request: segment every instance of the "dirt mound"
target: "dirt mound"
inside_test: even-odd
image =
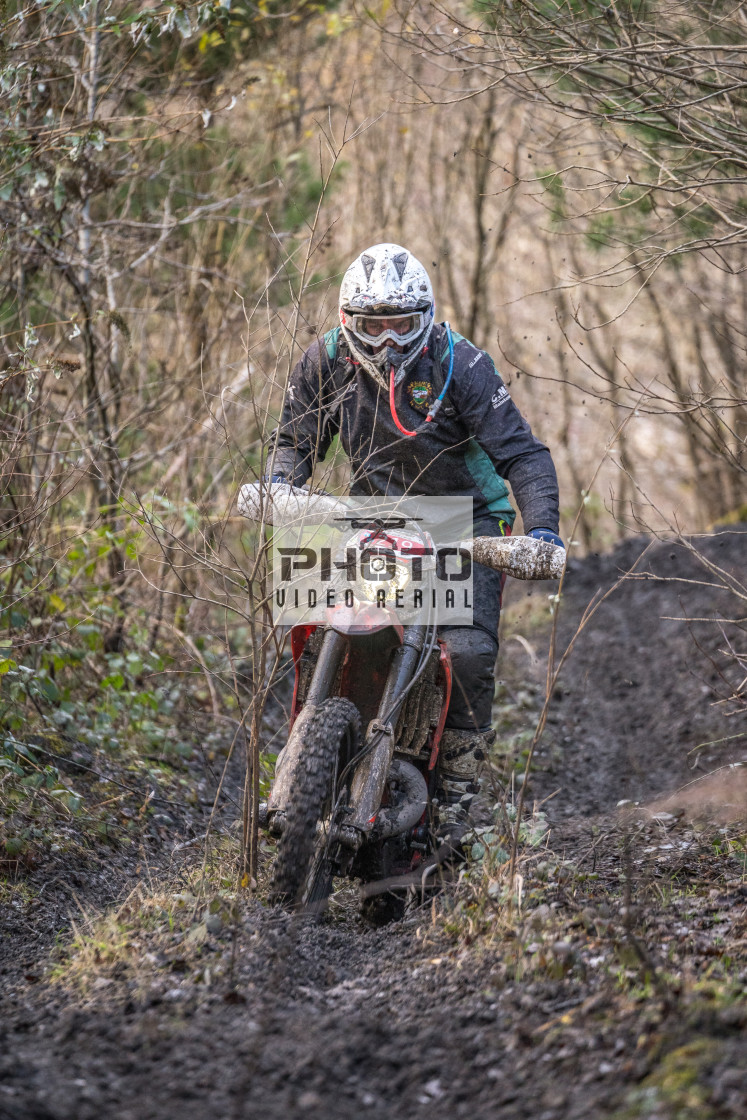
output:
[[[621,800],[644,801],[685,785],[717,767],[747,759],[747,738],[744,725],[747,693],[737,694],[745,676],[747,596],[747,525],[681,543],[655,542],[645,539],[627,540],[612,553],[570,564],[560,609],[558,651],[560,655],[577,633],[572,651],[561,673],[550,710],[547,735],[538,752],[537,792],[544,796],[561,787],[552,807],[552,815],[594,815],[611,809]],[[532,590],[514,598],[514,626],[519,632],[530,603],[544,592]],[[534,679],[543,680],[544,664],[533,668]],[[520,659],[512,645],[512,658]]]

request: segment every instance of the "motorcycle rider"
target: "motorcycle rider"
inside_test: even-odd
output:
[[[461,495],[473,499],[474,535],[506,535],[516,518],[504,479],[510,483],[527,535],[560,544],[557,478],[550,452],[533,434],[509,394],[490,356],[444,324],[434,322],[435,306],[431,281],[424,266],[402,246],[385,242],[368,248],[353,261],[342,280],[339,302],[340,325],[310,346],[292,371],[282,415],[267,462],[268,478],[302,486],[337,434],[350,462],[352,495]],[[487,751],[494,740],[491,718],[503,575],[476,563],[473,570],[473,626],[438,628],[452,659],[453,689],[440,749],[439,816],[442,842],[458,852]]]

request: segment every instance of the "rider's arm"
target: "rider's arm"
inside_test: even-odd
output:
[[[267,465],[272,464],[272,477],[282,475],[295,485],[302,485],[309,477],[317,460],[323,459],[337,430],[335,421],[324,408],[331,373],[324,349],[316,342],[306,352],[293,369],[289,382],[280,423],[270,439],[267,454]]]
[[[511,398],[489,355],[482,352],[478,360],[474,361],[475,349],[471,348],[472,357],[464,363],[459,375],[454,377],[454,399],[459,415],[471,435],[490,458],[499,474],[510,483],[523,520],[525,533],[539,527],[557,532],[559,524],[559,497],[556,471],[548,448],[536,438]]]

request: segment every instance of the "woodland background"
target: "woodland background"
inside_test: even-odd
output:
[[[49,813],[77,813],[81,798],[45,749],[67,735],[173,782],[201,713],[213,719],[201,742],[260,740],[261,708],[246,701],[260,694],[280,650],[262,624],[262,575],[252,530],[234,514],[237,488],[257,476],[290,368],[317,333],[335,324],[339,278],[353,256],[378,239],[405,243],[432,271],[439,316],[492,353],[523,413],[553,451],[562,483],[562,531],[580,552],[604,549],[629,533],[699,533],[719,523],[744,519],[747,419],[745,238],[747,145],[744,4],[587,0],[375,4],[224,0],[194,4],[4,0],[0,7],[0,252],[0,548],[3,789],[20,816],[5,828],[6,853],[12,861],[47,833],[27,815],[31,791],[43,791]],[[336,452],[316,474],[329,487],[345,487],[345,461]],[[93,815],[103,830],[113,825],[109,809]],[[264,777],[254,753],[254,793]]]

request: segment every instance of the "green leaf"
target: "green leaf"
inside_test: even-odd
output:
[[[50,795],[64,804],[73,813],[79,810],[82,803],[82,798],[75,791],[63,786],[50,789]]]
[[[177,29],[183,38],[188,38],[192,33],[192,28],[188,14],[185,11],[181,10],[175,13],[175,19],[174,21]]]
[[[60,691],[55,682],[49,678],[41,678],[39,681],[39,687],[48,700],[53,703],[59,701],[61,697]]]
[[[24,773],[23,769],[18,764],[7,758],[0,758],[0,768],[2,768],[10,771],[18,777],[23,777]]]

